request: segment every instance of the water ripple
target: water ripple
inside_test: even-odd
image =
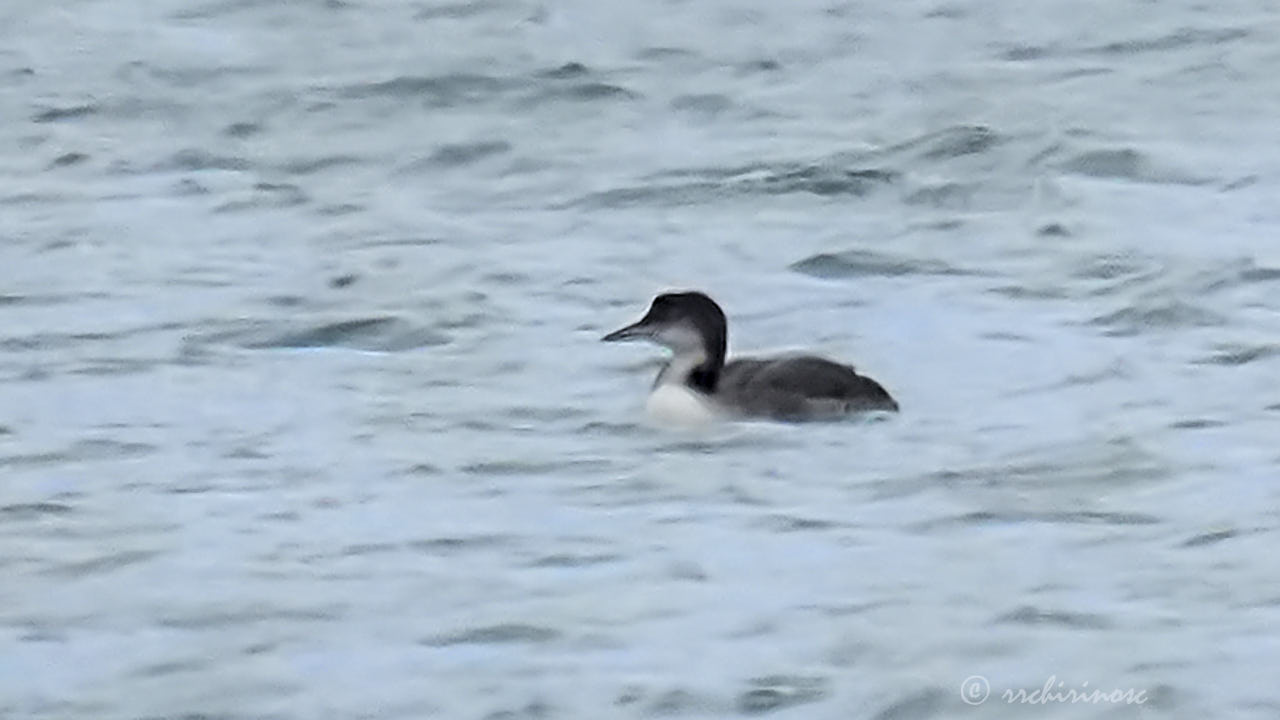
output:
[[[929,258],[909,258],[868,250],[850,250],[838,253],[821,253],[792,264],[790,269],[803,274],[826,279],[839,279],[871,276],[894,277],[909,275],[968,275],[973,273],[952,266],[942,261]]]
[[[545,643],[558,639],[562,633],[548,627],[515,623],[503,624],[471,628],[450,634],[441,635],[422,640],[422,644],[440,647],[455,645],[479,644]]]
[[[957,526],[980,526],[1033,523],[1131,526],[1136,525],[1153,525],[1161,522],[1160,518],[1150,514],[1129,512],[1085,511],[975,511],[958,515],[935,519],[916,525],[916,529],[925,532],[944,531]]]
[[[891,171],[875,168],[853,168],[823,163],[812,164],[782,163],[777,165],[714,169],[697,169],[664,173],[651,183],[590,193],[570,203],[569,207],[583,206],[605,208],[618,208],[636,206],[692,205],[756,195],[775,196],[801,193],[825,197],[846,195],[860,197],[894,181],[896,175]],[[676,183],[661,178],[702,178]]]
[[[191,336],[187,341],[198,344],[230,344],[252,349],[342,347],[374,351],[395,352],[446,344],[451,340],[445,335],[395,317],[380,316],[318,323],[301,327],[288,327],[284,321],[263,321],[244,323],[245,327],[230,330]]]
[[[828,695],[828,680],[824,677],[780,675],[772,675],[756,678],[750,681],[750,688],[739,695],[735,705],[739,713],[746,715],[758,715],[777,711],[786,708],[819,701]]]
[[[1107,617],[1097,614],[1045,609],[1032,606],[1022,606],[996,617],[994,622],[1004,624],[1037,625],[1052,625],[1078,629],[1101,630],[1111,627],[1112,623]]]
[[[380,81],[366,82],[350,85],[340,90],[342,97],[361,99],[386,97],[398,99],[419,99],[438,107],[449,107],[467,103],[475,103],[494,98],[513,87],[512,82],[491,76],[473,73],[447,73],[449,74],[418,76],[408,75]]]

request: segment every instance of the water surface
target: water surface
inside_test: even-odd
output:
[[[725,717],[1275,717],[1280,595],[1270,551],[1280,525],[1279,436],[1280,178],[1280,15],[1267,3],[642,2],[12,2],[1,11],[0,100],[8,110],[0,141],[0,716],[18,718],[418,718]],[[800,427],[749,422],[690,437],[647,427],[640,412],[657,353],[598,343],[600,334],[635,319],[657,290],[705,289],[728,309],[734,351],[803,347],[848,360],[886,385],[903,405],[900,416]],[[1142,704],[1007,704],[1002,691],[1040,688],[1052,679],[1068,688],[1144,691]],[[960,687],[982,675],[992,695],[976,710]]]

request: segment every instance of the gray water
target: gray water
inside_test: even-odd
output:
[[[1280,11],[1271,2],[730,2],[79,1],[12,1],[0,9],[0,701],[7,718],[355,718],[940,717],[1269,718],[1280,714],[1280,589],[1273,552],[1280,523],[1280,245]],[[641,412],[658,351],[598,343],[601,334],[637,318],[656,291],[694,287],[726,306],[734,351],[803,347],[855,363],[900,399],[902,414],[805,427],[746,422],[692,435],[651,427]],[[1044,688],[1129,692],[1128,699],[1072,703],[1024,694]]]

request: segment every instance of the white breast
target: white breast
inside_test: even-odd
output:
[[[651,419],[663,425],[682,426],[696,426],[710,424],[722,418],[724,414],[703,395],[681,384],[659,384],[651,393],[646,404],[647,413]]]

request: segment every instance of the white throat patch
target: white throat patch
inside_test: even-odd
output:
[[[723,418],[722,412],[704,395],[681,383],[663,383],[656,386],[649,396],[646,405],[646,412],[652,420],[662,425],[682,427],[693,427],[707,425]]]

